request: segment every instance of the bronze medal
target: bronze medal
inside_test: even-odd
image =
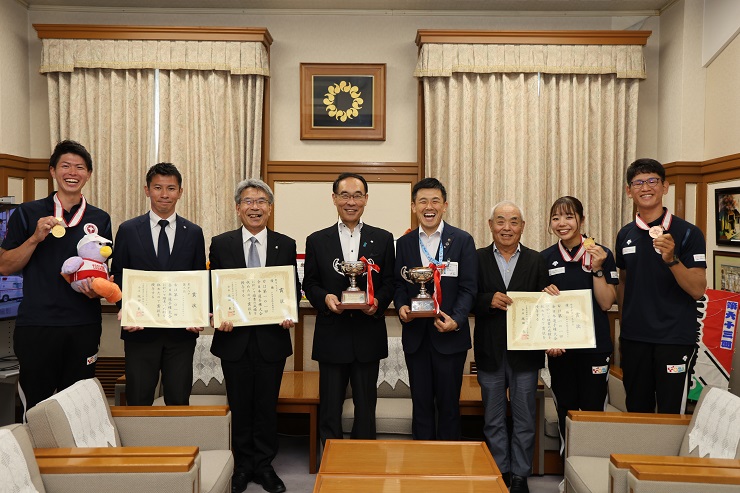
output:
[[[660,236],[664,233],[664,230],[662,226],[658,225],[649,228],[649,236],[654,239],[659,237]]]

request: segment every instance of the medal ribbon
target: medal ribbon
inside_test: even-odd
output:
[[[437,264],[431,261],[428,267],[432,269],[434,273],[434,292],[432,296],[435,306],[435,312],[439,313],[441,305],[442,300],[441,283],[441,271],[444,267],[439,268]]]
[[[430,262],[436,265],[441,265],[443,261],[438,260],[431,256],[423,242],[420,234],[419,239],[419,244],[422,251]],[[444,258],[444,246],[442,243],[442,239],[440,235],[439,252],[438,256],[440,260]]]
[[[665,216],[661,224],[664,231],[668,231],[672,222],[673,215],[669,212],[667,208],[663,208]],[[643,230],[649,230],[650,228],[646,222],[640,217],[638,212],[635,218],[636,225]]]
[[[79,209],[68,223],[64,218],[64,210],[61,203],[58,198],[56,192],[53,198],[54,204],[54,214],[55,218],[62,218],[62,222],[68,227],[73,227],[78,225],[81,221],[84,215],[86,208],[86,201],[84,197],[85,196],[81,196],[81,203]]]
[[[363,262],[366,266],[367,280],[367,299],[368,305],[374,305],[374,291],[372,275],[372,271],[380,273],[380,266],[369,262],[363,255],[359,260]]]
[[[565,262],[574,262],[581,260],[583,270],[587,272],[591,271],[592,262],[591,255],[588,253],[583,245],[584,238],[581,234],[581,243],[579,248],[575,255],[571,257],[567,249],[561,239],[558,243],[559,250],[561,254],[561,256]]]

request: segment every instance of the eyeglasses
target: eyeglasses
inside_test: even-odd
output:
[[[347,202],[351,199],[354,199],[355,202],[361,202],[366,199],[366,195],[358,192],[354,194],[345,193],[341,193],[336,196],[339,202]]]
[[[644,180],[635,180],[630,183],[630,187],[638,189],[641,188],[646,184],[651,188],[655,188],[662,180],[659,178],[653,178],[655,177]]]
[[[260,207],[262,207],[268,204],[269,202],[267,199],[263,198],[254,199],[248,198],[244,198],[239,201],[240,204],[248,206],[256,205]]]

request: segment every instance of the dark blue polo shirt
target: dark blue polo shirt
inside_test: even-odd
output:
[[[619,231],[616,242],[616,261],[618,268],[626,270],[621,326],[621,337],[628,340],[658,344],[692,345],[697,343],[698,331],[696,301],[680,287],[670,269],[655,250],[648,232],[638,227],[633,220]],[[673,237],[675,244],[675,255],[686,268],[706,268],[706,245],[702,232],[695,226],[680,218],[674,216],[667,232]],[[660,225],[666,213],[665,207],[663,215],[647,226]]]
[[[108,239],[112,239],[110,215],[88,203],[83,217],[77,226],[66,228],[66,234],[61,238],[57,238],[50,234],[38,245],[23,271],[23,299],[19,305],[16,326],[71,326],[101,323],[100,299],[90,299],[86,295],[74,291],[70,285],[60,274],[64,261],[77,254],[76,245],[85,234],[85,225],[92,224],[97,226],[98,234]],[[49,197],[21,204],[10,217],[6,237],[1,247],[6,250],[17,248],[33,235],[39,218],[54,215],[53,192]],[[68,214],[65,210],[64,217],[68,222],[80,207],[75,205]]]
[[[596,348],[590,348],[567,351],[598,352],[608,353],[612,351],[613,347],[607,313],[600,308],[593,293],[593,283],[594,279],[592,273],[584,271],[580,260],[575,262],[567,262],[563,259],[557,243],[541,252],[547,266],[550,282],[556,286],[562,291],[588,289],[592,291],[592,300],[596,342]],[[608,248],[598,245],[603,247],[607,254],[607,259],[603,262],[604,277],[608,284],[617,285],[618,281],[617,271],[613,254]],[[569,252],[572,258],[577,252],[579,246]]]

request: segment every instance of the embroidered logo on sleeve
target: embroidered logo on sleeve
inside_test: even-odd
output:
[[[606,374],[608,371],[608,365],[603,365],[605,366],[592,366],[592,374],[597,375]]]
[[[667,365],[667,373],[671,374],[682,373],[686,372],[686,367],[685,363],[680,365]]]
[[[705,254],[697,254],[693,255],[694,262],[702,262],[706,261],[706,258]]]

